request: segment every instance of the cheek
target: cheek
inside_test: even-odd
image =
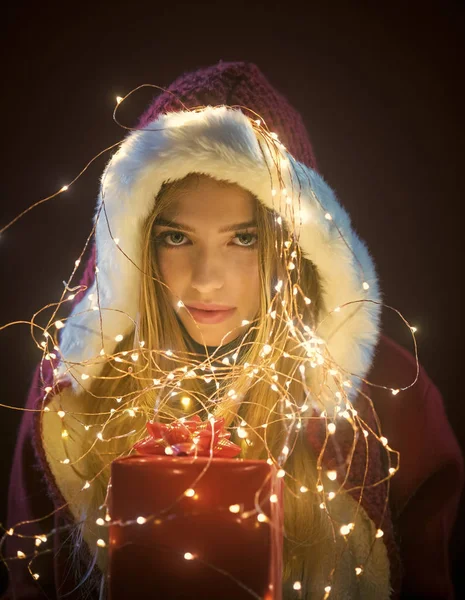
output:
[[[260,281],[258,257],[257,253],[253,253],[250,257],[245,257],[235,265],[233,281],[239,295],[239,299],[244,307],[249,311],[255,313],[259,306],[260,298]]]
[[[162,249],[157,252],[157,261],[162,281],[176,294],[180,288],[182,288],[184,280],[186,279],[186,266],[185,261],[180,260],[176,253],[168,251]]]

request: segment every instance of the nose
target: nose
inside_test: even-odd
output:
[[[211,292],[222,288],[224,284],[225,266],[220,253],[217,249],[207,249],[198,252],[193,257],[191,286],[201,294],[205,296]]]

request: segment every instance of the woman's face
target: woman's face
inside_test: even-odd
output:
[[[168,286],[169,297],[178,316],[192,338],[199,343],[209,346],[216,346],[229,342],[245,331],[244,320],[252,321],[258,313],[260,296],[257,229],[255,221],[255,200],[248,192],[235,185],[226,186],[208,178],[200,178],[191,187],[177,194],[173,203],[155,220],[154,229],[158,265],[163,282]]]

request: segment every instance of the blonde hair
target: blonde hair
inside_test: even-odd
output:
[[[303,256],[297,242],[277,220],[277,214],[255,199],[258,229],[261,290],[259,312],[242,339],[235,365],[216,370],[218,384],[215,394],[222,402],[213,402],[206,392],[204,381],[196,377],[185,377],[181,388],[194,400],[193,410],[203,418],[209,413],[225,419],[225,426],[231,428],[232,440],[242,445],[242,458],[265,460],[271,456],[276,462],[281,458],[284,444],[290,449],[285,463],[286,481],[284,496],[284,582],[301,581],[303,590],[310,589],[313,575],[321,569],[322,546],[333,543],[329,516],[318,507],[316,459],[306,441],[306,423],[289,433],[287,400],[300,407],[309,400],[309,390],[298,369],[309,358],[290,333],[289,318],[293,319],[295,329],[316,326],[321,308],[321,289],[317,273],[310,259]],[[179,395],[173,397],[169,390],[152,384],[186,362],[195,370],[196,355],[177,318],[159,273],[153,239],[153,226],[157,218],[179,194],[187,191],[206,174],[191,173],[183,179],[165,183],[157,196],[152,213],[144,224],[142,232],[140,306],[138,323],[132,334],[118,344],[115,353],[138,353],[137,358],[116,370],[114,361],[107,361],[100,377],[96,378],[89,391],[81,394],[83,419],[95,438],[95,426],[105,426],[105,452],[95,443],[79,463],[82,478],[93,482],[88,504],[81,509],[86,516],[94,515],[105,502],[112,459],[129,454],[135,442],[145,437],[145,422],[154,418],[167,421],[186,415],[186,410],[179,403]],[[237,438],[236,427],[242,420],[246,422],[249,435],[247,440]],[[271,372],[279,376],[281,400],[270,384]],[[252,378],[246,374],[245,363],[259,367],[261,375]],[[314,402],[319,398],[318,386],[322,384],[315,375],[311,392]],[[281,279],[282,285],[279,302],[274,299],[274,288]],[[286,268],[292,251],[295,268],[291,272]],[[302,485],[309,490],[305,495],[298,492]],[[237,185],[220,181],[220,185]],[[119,399],[115,414],[115,398]]]

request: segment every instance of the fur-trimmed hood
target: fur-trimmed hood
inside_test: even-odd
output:
[[[354,375],[354,384],[368,372],[379,335],[380,291],[373,261],[365,245],[352,228],[350,218],[330,187],[316,171],[296,160],[272,132],[264,132],[260,125],[238,109],[227,106],[209,106],[197,111],[186,110],[164,114],[128,135],[107,165],[102,177],[96,213],[96,279],[73,309],[61,334],[60,348],[62,357],[58,375],[72,374],[74,390],[87,387],[92,377],[99,374],[105,359],[101,357],[102,346],[107,355],[114,351],[117,336],[129,334],[134,326],[138,310],[139,269],[141,257],[140,244],[142,225],[152,211],[155,198],[164,182],[182,178],[191,172],[199,172],[240,185],[256,196],[264,205],[277,211],[297,237],[304,255],[315,264],[321,284],[323,309],[317,335],[324,341],[331,356],[340,367]],[[101,311],[96,309],[97,284]]]

